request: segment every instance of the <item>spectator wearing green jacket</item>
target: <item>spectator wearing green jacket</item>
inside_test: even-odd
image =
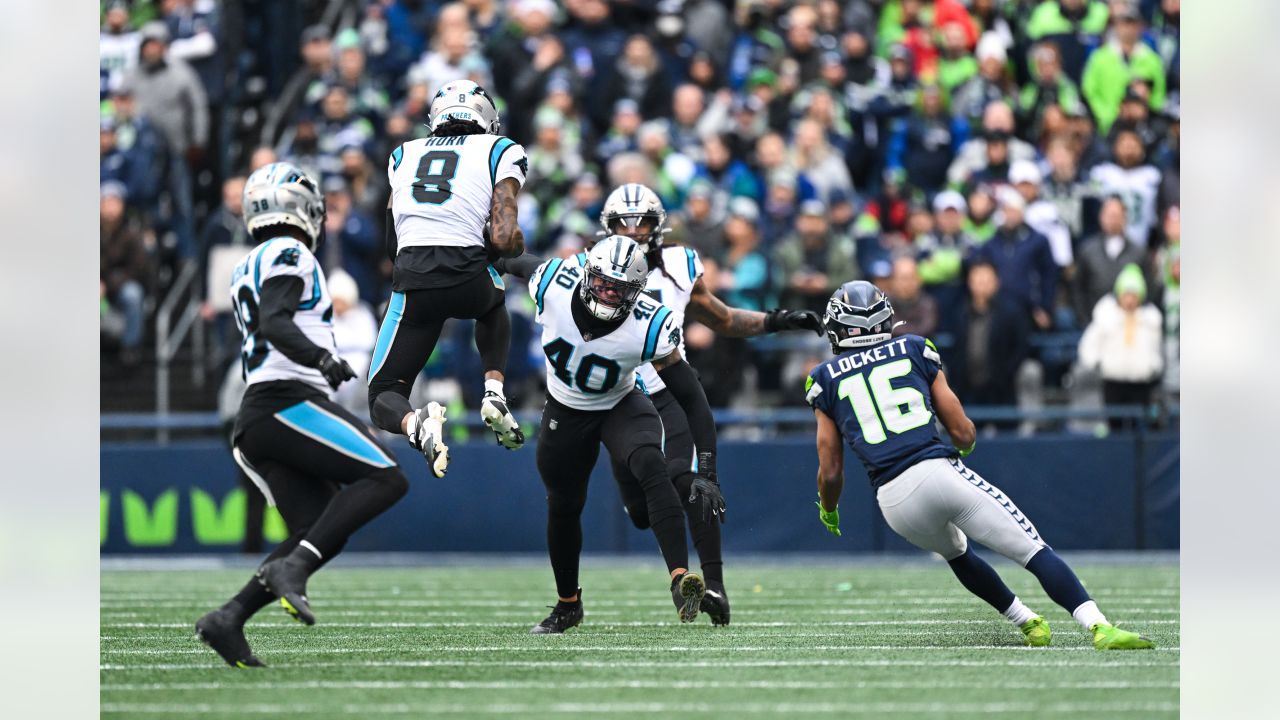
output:
[[[1106,4],[1100,0],[1047,0],[1036,7],[1027,22],[1026,33],[1031,42],[1048,41],[1058,47],[1065,72],[1075,82],[1080,83],[1089,49],[1097,45],[1107,26],[1108,12]]]
[[[1019,96],[1018,111],[1020,125],[1034,136],[1039,136],[1042,132],[1045,112],[1050,106],[1058,105],[1067,116],[1084,111],[1077,86],[1062,69],[1059,51],[1053,43],[1043,42],[1032,50],[1031,81],[1024,86]]]
[[[1119,113],[1120,106],[1131,82],[1138,80],[1148,83],[1151,88],[1149,103],[1152,110],[1161,110],[1165,102],[1166,84],[1163,62],[1155,51],[1141,41],[1142,20],[1135,6],[1128,4],[1117,4],[1115,10],[1115,29],[1111,38],[1091,54],[1086,64],[1081,87],[1096,120],[1100,133],[1106,134]]]

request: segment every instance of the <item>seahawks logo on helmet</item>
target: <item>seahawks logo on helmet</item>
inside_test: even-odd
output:
[[[859,280],[846,283],[836,290],[828,302],[823,322],[834,353],[839,354],[848,349],[878,344],[890,338],[893,325],[893,307],[887,296],[871,283]]]

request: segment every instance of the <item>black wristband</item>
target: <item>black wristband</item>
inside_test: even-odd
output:
[[[697,470],[698,474],[709,477],[714,477],[716,474],[716,457],[714,452],[704,451],[697,452]]]
[[[774,333],[778,331],[778,317],[782,310],[776,308],[765,312],[764,327],[766,333]]]

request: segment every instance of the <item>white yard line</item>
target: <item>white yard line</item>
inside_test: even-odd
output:
[[[464,681],[454,680],[434,681],[338,680],[330,681],[260,682],[255,679],[251,684],[208,682],[184,683],[118,683],[101,685],[102,692],[206,691],[355,690],[514,690],[537,689],[590,690],[621,689],[700,690],[721,689],[819,690],[830,689],[961,689],[969,688],[1015,690],[1102,690],[1179,689],[1179,682],[1153,681],[1123,681],[1031,682],[994,679],[989,682],[950,682],[929,680],[905,681],[782,681],[760,680],[728,681],[654,680],[583,681],[561,682],[550,680],[524,681]]]
[[[933,658],[909,660],[891,659],[813,659],[789,660],[681,660],[680,668],[775,667],[975,667],[1078,668],[1087,667],[1108,668],[1123,667],[1156,668],[1160,667],[1177,668],[1181,664],[1175,660],[1164,662],[1114,660],[1043,660],[992,660]],[[296,666],[310,671],[315,668],[338,667],[344,668],[371,667],[510,667],[545,668],[547,661],[543,660],[383,660],[307,661]],[[203,671],[208,669],[203,663],[177,663],[131,664],[104,663],[99,665],[101,671],[131,671],[150,670]],[[672,668],[671,660],[595,661],[574,659],[573,668]],[[1056,651],[1049,650],[1045,652],[1046,658]]]
[[[1121,703],[1086,703],[1076,702],[1044,703],[734,703],[730,704],[641,702],[637,703],[583,703],[459,705],[428,704],[330,705],[268,704],[233,705],[189,704],[103,703],[100,711],[157,714],[275,714],[330,713],[339,712],[361,716],[369,714],[461,714],[471,716],[482,713],[523,715],[534,713],[611,714],[616,713],[704,713],[795,714],[806,713],[874,715],[899,714],[1016,713],[1020,715],[1055,713],[1103,713],[1109,715],[1133,712],[1178,712],[1179,704],[1171,702]]]
[[[321,623],[319,628],[526,628],[531,623]],[[864,628],[868,626],[919,625],[999,625],[996,619],[986,620],[823,620],[820,626],[836,626],[840,628]],[[735,621],[731,626],[717,632],[730,632],[738,628],[813,628],[816,623],[756,623]],[[192,628],[193,623],[101,623],[102,628]],[[590,623],[591,628],[651,628],[655,624],[642,620],[632,620],[625,623]],[[249,626],[252,633],[261,630],[286,630],[297,633],[297,625],[292,623],[265,624],[257,623]],[[1181,620],[1143,620],[1142,625],[1179,625]],[[1061,623],[1067,624],[1069,620],[1061,619]]]

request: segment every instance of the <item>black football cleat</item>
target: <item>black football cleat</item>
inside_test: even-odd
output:
[[[269,591],[278,597],[283,608],[294,619],[307,625],[314,625],[316,621],[315,614],[311,611],[306,593],[306,581],[310,571],[300,563],[287,556],[266,562],[258,570],[256,576],[259,582]]]
[[[578,599],[573,602],[559,602],[554,606],[549,606],[552,611],[548,617],[530,630],[530,634],[563,634],[566,630],[582,623],[584,616],[582,597],[582,590],[578,588]]]
[[[677,608],[681,623],[693,623],[696,619],[702,602],[706,592],[706,584],[699,574],[691,572],[686,572],[672,579],[671,587],[673,600]]]
[[[713,626],[726,626],[730,624],[730,607],[726,592],[722,585],[709,583],[700,605],[701,611],[710,617]]]
[[[233,618],[229,612],[221,608],[208,613],[197,621],[195,628],[197,638],[216,652],[229,665],[236,668],[265,667],[264,663],[254,656],[243,632],[243,625]]]

